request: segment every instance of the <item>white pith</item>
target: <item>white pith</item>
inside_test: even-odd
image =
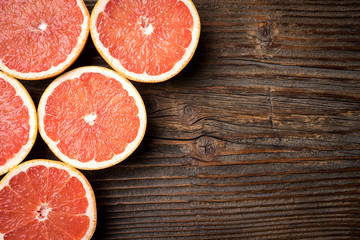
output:
[[[40,205],[37,211],[38,214],[37,219],[40,219],[38,220],[43,221],[47,219],[47,216],[50,211],[51,211],[50,207],[47,207],[49,206],[45,203],[46,204],[42,204],[41,207]]]
[[[18,174],[23,171],[25,171],[29,168],[35,166],[40,165],[44,166],[48,168],[53,167],[67,171],[70,175],[70,178],[74,176],[81,182],[84,188],[86,193],[85,195],[89,202],[89,206],[87,210],[83,215],[87,215],[90,219],[89,227],[87,232],[81,240],[91,239],[96,227],[97,221],[97,217],[96,202],[94,193],[92,188],[90,184],[83,174],[77,170],[61,162],[57,161],[41,159],[34,160],[30,160],[23,163],[17,166],[8,173],[0,182],[0,192],[5,186],[9,186],[9,182],[12,177]],[[6,233],[0,234],[0,239],[2,239]]]
[[[84,118],[85,122],[89,124],[91,126],[95,124],[95,121],[97,117],[96,113],[91,113],[84,116]]]
[[[150,35],[154,30],[154,29],[151,23],[149,25],[144,28],[143,29],[144,34],[146,35]]]
[[[43,31],[46,30],[48,25],[44,22],[41,22],[39,26],[38,25],[38,29]]]
[[[199,40],[200,34],[200,19],[196,8],[191,0],[177,0],[183,2],[189,9],[193,18],[194,25],[192,29],[192,39],[190,45],[186,49],[185,53],[180,61],[175,64],[173,68],[169,71],[155,76],[149,75],[146,73],[138,74],[130,71],[123,67],[120,61],[116,58],[112,57],[108,49],[104,47],[100,40],[99,35],[96,29],[96,21],[99,14],[104,11],[106,4],[111,0],[99,0],[95,6],[91,14],[90,26],[90,30],[91,36],[95,46],[99,51],[102,56],[111,67],[128,78],[135,81],[144,82],[161,82],[169,79],[179,73],[186,65],[191,59],[196,49]],[[151,26],[148,30],[145,30],[146,34],[152,32]]]
[[[71,53],[67,56],[66,60],[56,66],[53,66],[49,69],[45,71],[39,72],[30,72],[26,73],[20,72],[16,70],[8,68],[0,58],[0,69],[10,75],[20,79],[29,80],[43,79],[55,76],[59,74],[65,70],[79,55],[85,45],[88,34],[89,25],[90,19],[89,13],[83,1],[84,0],[76,0],[77,4],[80,8],[83,14],[84,18],[83,24],[81,26],[81,32],[78,38],[76,46],[72,49]],[[45,31],[48,25],[44,22],[41,22],[37,27],[37,31]]]
[[[0,166],[0,175],[4,174],[10,169],[15,166],[19,164],[28,154],[32,148],[35,142],[37,133],[37,120],[36,109],[32,99],[29,94],[25,88],[20,82],[13,78],[1,72],[0,73],[0,77],[7,81],[16,90],[16,94],[20,96],[23,101],[23,103],[29,110],[29,124],[30,128],[29,133],[29,140],[12,158],[8,159],[4,166]]]
[[[154,31],[154,29],[151,23],[149,23],[149,19],[145,17],[141,16],[139,20],[138,19],[138,24],[140,25],[142,29],[144,34],[148,36],[149,35]]]
[[[120,162],[128,157],[135,150],[142,140],[146,129],[146,110],[141,96],[130,82],[112,70],[101,67],[92,66],[90,67],[80,67],[62,75],[52,82],[45,91],[40,100],[38,107],[39,131],[43,139],[56,156],[63,161],[77,168],[87,170],[107,168]],[[116,155],[111,159],[103,162],[98,162],[93,159],[88,162],[81,162],[76,159],[71,159],[60,151],[57,146],[58,142],[53,141],[52,139],[48,137],[44,129],[45,106],[48,98],[57,86],[58,86],[63,82],[69,79],[73,79],[78,78],[81,74],[87,72],[92,72],[99,73],[117,80],[121,83],[124,89],[128,91],[129,95],[133,97],[135,101],[139,111],[138,115],[140,123],[137,136],[132,142],[128,144],[124,151],[120,154]]]

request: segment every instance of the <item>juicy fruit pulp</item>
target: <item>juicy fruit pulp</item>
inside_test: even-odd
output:
[[[91,236],[94,230],[96,221],[96,207],[92,190],[86,179],[78,171],[58,162],[46,160],[32,160],[18,166],[15,171],[10,171],[1,182],[0,189],[0,239],[81,239]]]
[[[149,5],[141,4],[135,5],[136,1],[122,1],[110,0],[106,6],[104,12],[99,15],[97,22],[97,28],[100,33],[100,39],[113,57],[117,58],[127,70],[137,73],[146,73],[150,75],[157,75],[168,71],[173,67],[175,63],[181,59],[190,43],[192,37],[190,29],[193,27],[193,20],[188,8],[180,1],[166,1],[164,5],[151,1]],[[151,3],[156,5],[151,6]],[[117,29],[112,28],[117,27]]]
[[[0,72],[0,175],[4,173],[21,162],[29,152],[34,144],[37,133],[37,119],[35,106],[29,94],[19,81]]]
[[[70,164],[77,167],[81,165],[86,169],[88,165],[95,164],[94,169],[101,163],[103,167],[107,166],[109,160],[113,160],[127,151],[129,145],[133,143],[136,139],[139,141],[139,135],[144,131],[141,116],[145,115],[144,108],[138,109],[144,104],[135,101],[134,94],[129,94],[130,89],[125,89],[123,84],[127,82],[126,79],[122,84],[117,78],[122,78],[113,71],[102,68],[93,67],[88,72],[85,67],[80,69],[79,74],[76,69],[66,77],[54,81],[54,87],[49,90],[45,90],[50,94],[46,97],[42,97],[39,106],[40,132],[44,139],[59,158],[65,161],[67,161],[63,158],[75,160],[81,164],[78,166]],[[115,77],[105,75],[108,71],[113,73]],[[139,100],[140,95],[136,92]]]
[[[87,162],[93,159],[96,161],[105,161],[110,159],[116,154],[122,153],[129,142],[133,141],[137,134],[139,127],[138,109],[133,98],[129,96],[127,91],[123,89],[122,85],[114,79],[106,77],[98,73],[84,73],[77,79],[70,79],[62,83],[54,90],[52,95],[48,99],[46,107],[46,114],[44,119],[45,131],[52,140],[58,143],[58,147],[64,154],[73,159],[77,159],[83,162]],[[97,90],[101,88],[101,92]]]
[[[0,68],[11,75],[24,79],[33,79],[42,78],[48,70],[52,73],[48,77],[60,72],[66,68],[76,57],[79,46],[79,39],[85,43],[88,32],[89,18],[85,19],[84,14],[88,14],[86,7],[80,8],[79,2],[84,6],[82,0],[57,0],[53,1],[33,0],[22,1],[14,0],[1,1],[0,10]],[[33,75],[25,75],[28,73],[33,73]],[[84,23],[87,27],[83,29]]]
[[[30,128],[29,121],[30,117],[28,108],[24,105],[23,101],[20,96],[16,95],[15,89],[6,81],[0,77],[0,167],[6,164],[7,160],[15,156],[15,154],[19,152],[23,145],[25,145],[29,140],[29,136]]]
[[[117,0],[109,0],[105,5],[102,11],[100,9],[96,19],[95,26],[102,48],[106,48],[109,55],[118,61],[125,70],[132,73],[140,75],[156,76],[167,73],[173,69],[178,62],[185,58],[184,63],[186,64],[196,47],[198,39],[198,33],[195,33],[200,26],[195,27],[195,23],[199,24],[199,20],[194,21],[194,17],[198,17],[196,10],[192,3],[185,4],[185,1],[177,0],[154,0],[148,1],[144,0],[134,1],[127,0],[123,1]],[[131,79],[138,80],[132,77],[124,74]],[[94,31],[92,25],[91,30],[92,36]],[[96,15],[96,11],[95,8],[92,14]],[[192,7],[193,12],[189,11]]]

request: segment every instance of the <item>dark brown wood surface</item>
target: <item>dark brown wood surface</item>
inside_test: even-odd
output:
[[[200,41],[193,59],[181,73],[169,81],[158,84],[146,84],[134,83],[145,101],[148,114],[148,128],[142,144],[127,160],[111,168],[97,171],[84,171],[95,191],[98,209],[98,226],[93,239],[336,239],[360,239],[360,0],[194,0],[200,16],[202,27]],[[83,53],[71,67],[94,65],[109,67],[97,52],[89,38]],[[22,81],[37,104],[43,91],[53,79],[39,81]],[[41,158],[56,159],[39,136],[27,159]],[[89,0],[86,3],[90,12],[97,1]]]

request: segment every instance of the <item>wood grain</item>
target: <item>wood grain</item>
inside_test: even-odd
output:
[[[145,101],[148,114],[148,127],[144,140],[136,152],[125,161],[109,169],[85,172],[95,191],[98,207],[98,225],[94,239],[353,239],[360,239],[360,26],[360,2],[355,0],[288,0],[194,0],[203,25],[199,45],[194,57],[186,68],[175,78],[160,84],[146,84],[134,83]],[[98,53],[89,39],[84,52],[71,68],[88,65],[108,66]],[[41,81],[22,81],[29,91],[37,104],[43,91],[53,79]],[[27,159],[40,158],[56,158],[39,137]],[[85,3],[91,11],[96,1],[89,0]]]

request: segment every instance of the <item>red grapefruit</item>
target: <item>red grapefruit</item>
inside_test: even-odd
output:
[[[89,33],[89,13],[83,1],[84,0],[59,0],[49,1],[29,0],[25,1],[13,0],[4,0],[0,2],[0,69],[12,76],[22,79],[32,80],[48,78],[59,74],[69,67],[76,59],[84,47]]]
[[[195,51],[198,44],[200,33],[200,20],[196,8],[191,0],[99,0],[95,6],[91,14],[90,27],[90,33],[96,48],[110,66],[123,75],[132,80],[143,82],[159,82],[164,81],[178,74],[187,64],[191,59]]]
[[[28,92],[19,81],[0,72],[0,175],[5,174],[8,170],[17,165],[27,156],[33,146],[34,145],[37,133],[37,119],[35,106]]]
[[[96,227],[96,204],[93,191],[89,183],[83,175],[77,170],[65,164],[58,161],[44,160],[32,160],[23,163],[11,170],[0,182],[0,239],[8,240],[17,239],[55,239],[59,240],[84,239],[91,239]]]
[[[146,112],[144,104],[140,95],[131,83],[114,71],[100,67],[82,67],[73,70],[55,79],[44,92],[40,100],[38,108],[39,130],[42,137],[52,151],[63,161],[75,167],[82,169],[99,169],[106,168],[118,163],[126,158],[138,147],[144,136],[146,127]]]

